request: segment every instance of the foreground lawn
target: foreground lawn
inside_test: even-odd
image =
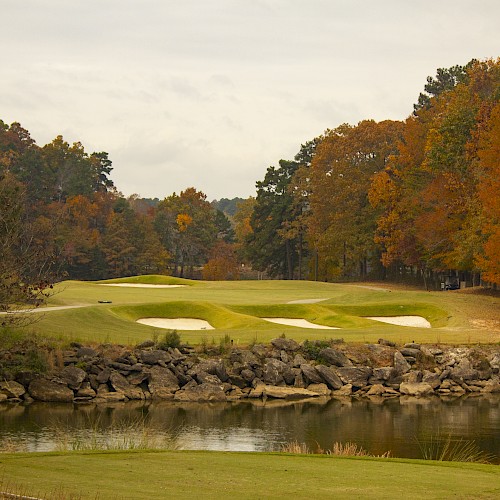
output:
[[[212,498],[301,498],[439,499],[459,498],[491,499],[500,497],[500,467],[493,465],[487,465],[391,459],[342,458],[326,456],[287,455],[283,454],[176,451],[158,452],[93,452],[0,454],[0,489],[46,498],[89,498],[93,499]]]
[[[185,285],[177,288],[131,288],[102,286],[105,282],[98,283],[70,281],[57,285],[55,294],[49,301],[49,307],[81,306],[73,309],[54,310],[41,315],[42,320],[34,326],[35,330],[46,336],[86,342],[111,342],[131,345],[150,338],[161,336],[165,330],[137,324],[135,320],[145,317],[187,317],[204,319],[214,326],[214,331],[181,331],[181,340],[193,344],[217,342],[227,334],[238,345],[246,345],[252,342],[266,342],[283,334],[298,341],[331,338],[342,338],[347,342],[376,342],[381,337],[402,343],[414,340],[424,343],[492,343],[500,341],[500,298],[458,292],[430,292],[403,289],[389,285],[357,284],[340,284],[300,281],[253,281],[209,282],[185,280],[162,276],[142,276],[109,281],[116,283],[131,283]],[[416,315],[425,317],[432,325],[432,329],[395,326],[366,319],[365,316],[389,316],[394,315]],[[262,317],[302,318],[318,324],[339,328],[338,330],[314,330],[274,324],[264,321]],[[296,303],[311,299],[321,301],[316,303]]]

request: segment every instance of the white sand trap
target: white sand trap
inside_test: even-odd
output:
[[[393,317],[365,317],[368,319],[396,325],[403,326],[423,328],[431,328],[429,321],[422,317],[418,316],[397,316]]]
[[[317,303],[328,300],[328,298],[322,298],[320,299],[303,299],[295,300],[287,302],[287,304],[312,304]]]
[[[184,287],[187,285],[182,285],[176,284],[172,285],[160,284],[152,284],[130,283],[114,283],[110,284],[104,283],[106,284],[99,284],[102,286],[126,287],[143,288],[173,288]]]
[[[138,323],[159,328],[185,330],[212,330],[215,328],[205,320],[190,318],[142,318],[137,320]]]
[[[273,323],[286,325],[289,326],[293,326],[302,328],[317,329],[337,329],[339,328],[315,324],[308,321],[304,319],[288,318],[260,318]]]

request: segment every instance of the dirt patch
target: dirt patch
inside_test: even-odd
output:
[[[484,319],[471,319],[470,322],[471,325],[476,328],[488,330],[492,332],[500,333],[500,321],[496,320]]]

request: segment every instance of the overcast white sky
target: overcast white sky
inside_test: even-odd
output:
[[[436,68],[464,64],[473,58],[483,59],[500,56],[500,0],[127,0],[0,0],[0,118],[8,124],[18,120],[42,147],[61,133],[67,142],[81,141],[88,153],[107,150],[113,163],[112,179],[122,193],[162,198],[191,186],[206,193],[209,199],[255,196],[255,181],[262,180],[269,165],[276,165],[280,158],[293,159],[301,144],[344,122],[355,124],[363,119],[406,119],[430,75],[435,75]]]

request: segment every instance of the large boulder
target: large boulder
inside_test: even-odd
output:
[[[241,378],[244,380],[249,384],[252,382],[255,377],[255,373],[252,370],[248,369],[243,369],[240,374]]]
[[[139,354],[141,359],[143,363],[150,365],[156,365],[161,361],[165,363],[168,363],[172,361],[172,356],[167,352],[163,350],[142,350]]]
[[[113,403],[118,402],[127,401],[127,398],[124,393],[120,392],[101,392],[97,394],[98,395],[94,398],[93,402],[100,403]]]
[[[266,384],[271,385],[281,385],[285,384],[283,374],[288,369],[288,365],[279,360],[271,358],[266,360],[263,370],[262,379]]]
[[[497,375],[490,380],[487,381],[483,388],[481,392],[488,393],[500,393],[500,380]]]
[[[237,363],[243,368],[247,368],[252,369],[262,365],[257,356],[252,352],[248,350],[242,349],[234,349],[231,353],[229,358],[232,365],[233,364]]]
[[[155,365],[150,368],[149,373],[149,379],[148,386],[150,392],[154,398],[166,399],[170,399],[172,394],[179,390],[179,384],[175,375],[167,368]]]
[[[307,360],[299,353],[295,355],[293,361],[292,360],[292,365],[294,368],[298,368],[303,364],[307,363]]]
[[[4,394],[6,398],[19,398],[24,395],[26,391],[23,385],[15,381],[5,381],[0,383],[0,394]]]
[[[126,377],[117,372],[113,372],[110,376],[109,382],[115,390],[117,392],[122,392],[129,399],[135,399],[140,400],[144,399],[144,392],[138,387],[130,384]]]
[[[422,381],[423,382],[429,384],[434,390],[438,388],[441,384],[441,380],[439,374],[434,372],[431,372],[427,370],[425,370],[423,374]]]
[[[79,347],[76,352],[76,356],[79,358],[93,358],[98,356],[98,352],[92,348],[88,347]]]
[[[263,389],[263,396],[266,396],[270,398],[282,399],[291,400],[307,398],[313,397],[317,397],[320,395],[318,393],[305,389],[301,388],[291,387],[278,387],[266,385]]]
[[[144,371],[136,371],[138,372],[133,372],[129,375],[127,376],[127,380],[129,384],[137,386],[138,385],[147,380],[149,376],[149,373]]]
[[[343,367],[341,368],[337,368],[336,371],[338,375],[344,384],[348,385],[349,384],[356,388],[361,388],[366,386],[368,382],[368,378],[372,375],[372,369],[368,367]]]
[[[400,349],[401,354],[406,357],[410,357],[417,358],[417,357],[420,353],[420,349],[413,348],[409,347],[402,347],[404,348]],[[409,345],[413,345],[415,344],[411,344]]]
[[[296,351],[300,349],[300,346],[295,340],[291,339],[281,338],[277,338],[272,340],[271,339],[271,344],[277,349],[287,351],[292,351],[292,352]]]
[[[386,393],[386,392],[388,388],[380,384],[375,384],[370,387],[370,389],[366,392],[366,396],[380,396]]]
[[[330,389],[335,390],[340,389],[343,385],[343,383],[339,376],[335,373],[334,369],[323,365],[319,365],[315,367],[317,372],[319,373],[323,380],[328,386]]]
[[[72,389],[78,390],[85,379],[87,375],[85,371],[78,367],[70,365],[65,367],[59,374],[58,377],[62,382]]]
[[[331,348],[326,348],[319,351],[319,356],[326,362],[331,365],[334,365],[340,367],[348,367],[353,366],[353,363],[339,350]]]
[[[190,385],[184,389],[177,391],[174,396],[174,401],[191,402],[224,402],[228,400],[222,386],[206,383],[198,385],[194,386]]]
[[[203,371],[201,371],[196,374],[196,380],[199,384],[203,384],[205,383],[217,385],[223,384],[220,378],[216,375],[211,374]]]
[[[197,379],[202,378],[207,374],[215,376],[222,382],[226,382],[229,378],[224,364],[222,360],[205,360],[188,370],[187,375],[191,376],[195,376]],[[203,382],[203,380],[199,380],[199,384]],[[197,376],[201,374],[201,377]]]
[[[83,382],[76,394],[76,397],[81,398],[94,398],[96,395],[96,391],[91,387],[90,382],[86,381],[87,382]]]
[[[394,367],[380,367],[378,368],[374,368],[372,375],[369,380],[370,385],[383,384],[388,382],[392,379],[394,372]]]
[[[74,393],[67,385],[57,381],[53,381],[45,378],[37,378],[32,381],[29,386],[28,391],[31,397],[36,400],[48,402],[72,402],[74,398]]]
[[[332,391],[332,396],[337,397],[343,398],[346,397],[351,396],[353,391],[353,386],[350,384],[346,384],[339,389],[334,391]]]
[[[420,397],[427,396],[433,394],[434,390],[430,384],[424,382],[416,383],[406,382],[400,383],[400,390],[401,394],[406,395]]]
[[[109,367],[105,367],[98,373],[96,377],[96,381],[100,384],[103,384],[107,383],[111,374],[111,370]]]
[[[325,383],[314,383],[316,384],[311,384],[307,386],[307,390],[317,393],[320,396],[330,396],[331,392],[331,391]]]
[[[397,374],[403,374],[408,372],[411,368],[410,364],[407,361],[401,352],[397,351],[394,354],[394,369]]]
[[[450,377],[459,383],[463,381],[476,380],[479,376],[478,371],[472,368],[470,360],[466,358],[463,358],[451,368]]]
[[[307,364],[302,364],[300,368],[304,377],[306,384],[317,384],[325,382],[314,366]]]
[[[496,374],[500,371],[500,353],[492,353],[488,358],[489,364]]]

